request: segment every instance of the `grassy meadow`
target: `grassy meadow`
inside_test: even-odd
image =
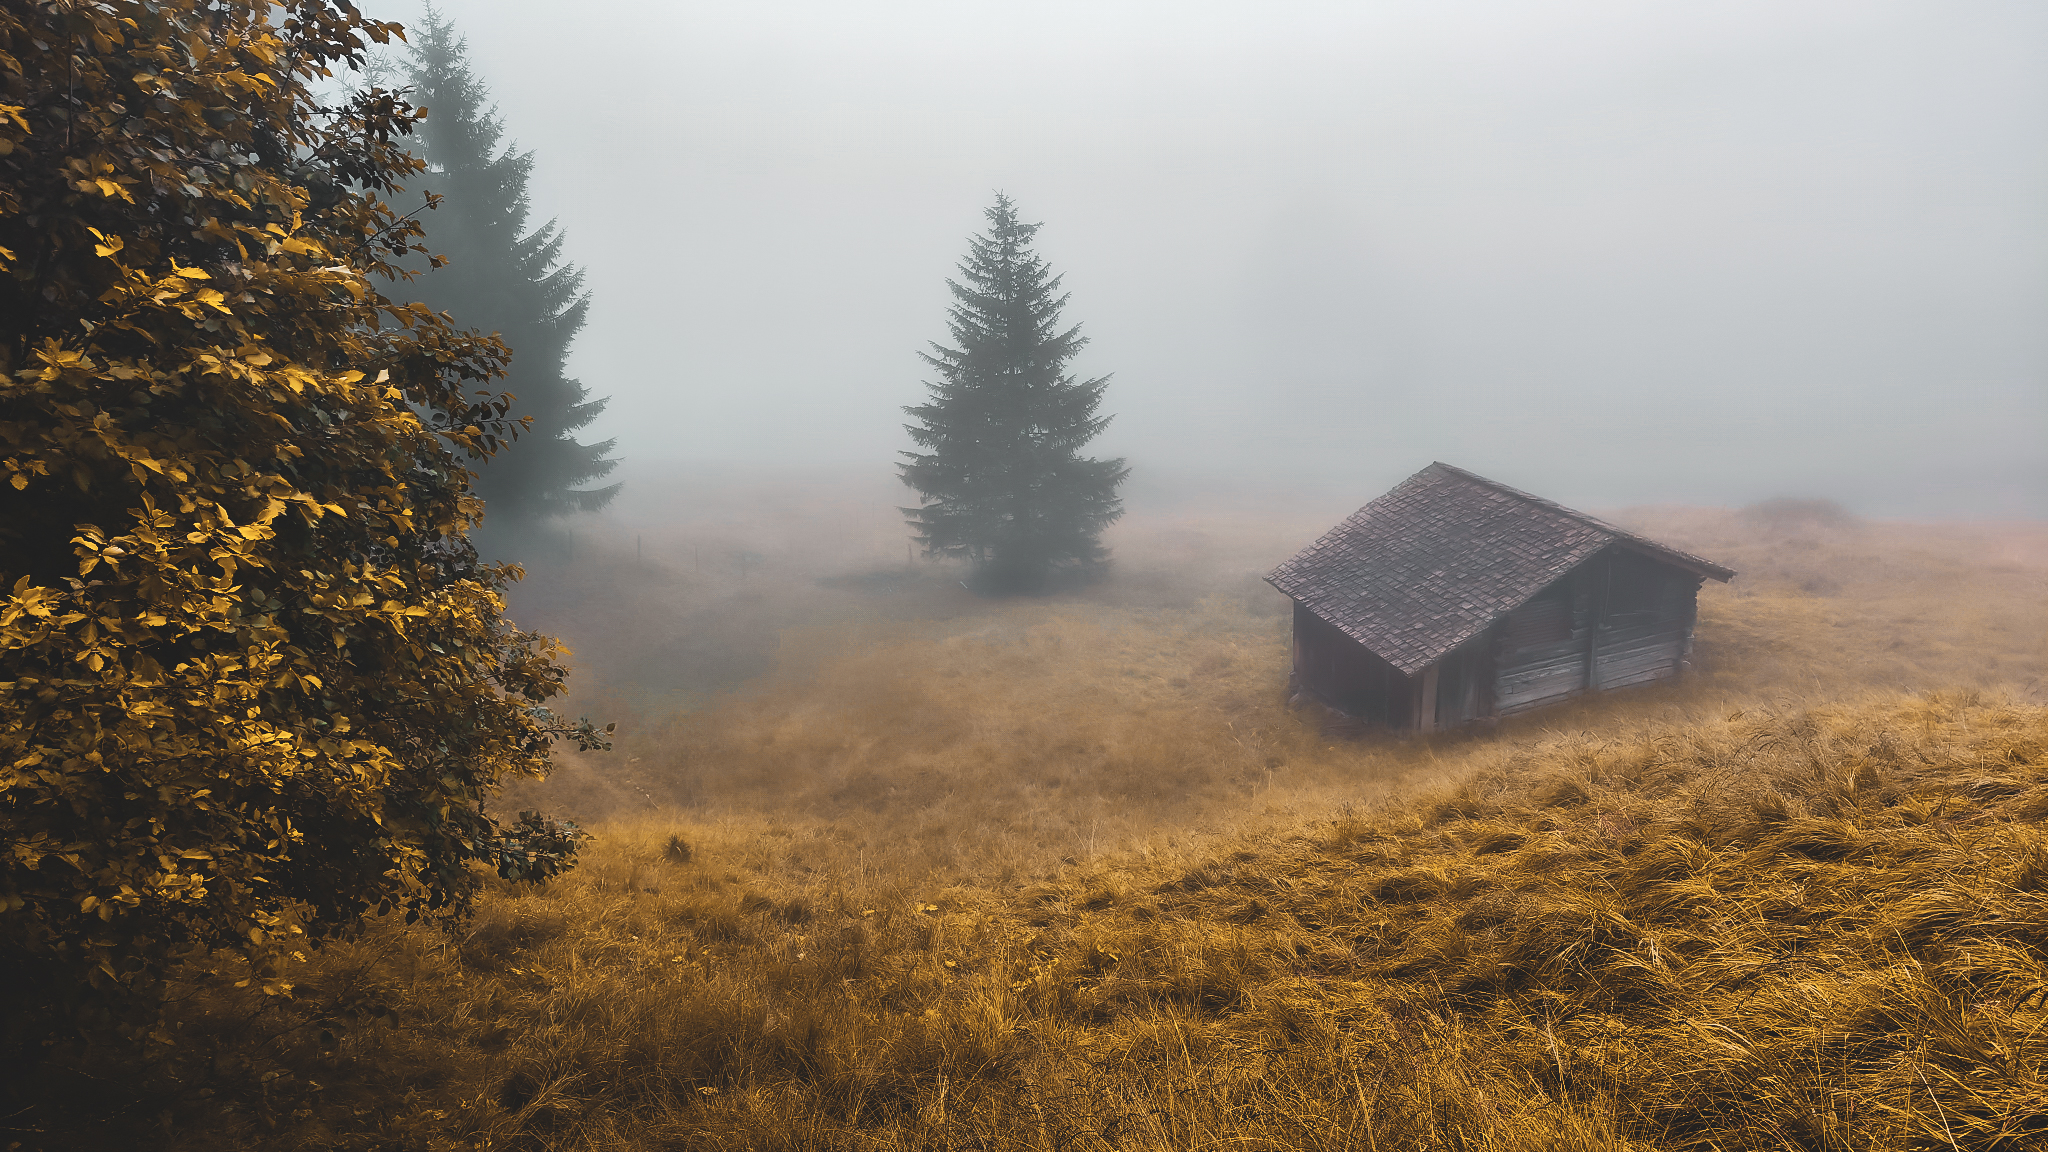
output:
[[[447,929],[387,922],[308,956],[289,1000],[232,988],[233,970],[194,974],[174,1007],[174,1039],[140,1064],[117,1052],[63,1050],[15,1094],[0,1140],[10,1147],[232,1149],[2022,1149],[2048,1143],[2048,527],[1861,523],[1820,505],[1621,510],[1614,519],[1742,573],[1703,592],[1696,675],[1463,732],[1398,740],[1286,702],[1287,603],[1256,577],[1349,509],[1284,518],[1256,508],[1137,514],[1117,529],[1115,576],[1072,595],[1009,604],[975,600],[946,567],[906,561],[886,505],[774,489],[724,489],[548,544],[515,606],[521,622],[564,635],[579,655],[578,707],[621,723],[619,743],[503,798],[584,821],[596,836],[575,873],[540,888],[497,882],[469,921]]]

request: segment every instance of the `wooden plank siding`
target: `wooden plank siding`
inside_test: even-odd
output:
[[[1498,715],[1512,714],[1584,694],[1677,677],[1689,657],[1700,577],[1623,549],[1609,549],[1592,559],[1507,616],[1496,628],[1499,639],[1494,707]]]
[[[1495,677],[1495,654],[1491,634],[1483,634],[1480,638],[1451,652],[1437,665],[1439,680],[1435,703],[1435,727],[1452,728],[1496,714],[1492,687]]]
[[[1599,583],[1599,615],[1594,639],[1590,689],[1601,691],[1673,678],[1681,673],[1689,648],[1701,578],[1622,548],[1615,548],[1589,566]]]
[[[1509,715],[1567,698],[1585,688],[1588,629],[1574,579],[1570,574],[1506,617],[1497,628],[1493,709],[1495,715]]]

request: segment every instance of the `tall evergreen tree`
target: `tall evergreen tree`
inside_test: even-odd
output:
[[[904,408],[918,423],[905,426],[921,452],[903,452],[902,480],[922,497],[921,507],[903,509],[928,555],[971,559],[977,586],[989,592],[1039,592],[1061,573],[1086,573],[1107,559],[1099,533],[1123,513],[1117,490],[1129,473],[1123,460],[1083,458],[1080,452],[1112,419],[1097,412],[1110,377],[1079,380],[1066,368],[1086,343],[1078,326],[1061,329],[1060,312],[1071,296],[1060,291],[1062,280],[1030,248],[1040,224],[1021,222],[1013,201],[998,193],[986,235],[972,238],[957,281],[947,280],[955,301],[947,313],[953,348],[935,343],[922,357],[939,377],[927,383],[929,403]]]
[[[445,198],[425,219],[429,248],[449,261],[420,278],[414,288],[427,304],[501,336],[513,355],[506,389],[515,396],[512,415],[531,419],[516,444],[482,470],[477,486],[493,528],[575,511],[594,511],[611,501],[620,486],[581,487],[614,471],[616,461],[607,457],[616,441],[582,444],[571,436],[601,414],[608,400],[590,398],[587,388],[564,373],[570,343],[585,323],[590,299],[582,290],[583,272],[562,259],[563,236],[554,220],[529,232],[531,153],[501,147],[503,124],[450,21],[429,6],[408,63],[412,100],[429,111],[421,134],[429,170],[420,183]]]

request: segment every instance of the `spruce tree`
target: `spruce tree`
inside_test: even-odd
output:
[[[947,280],[955,301],[947,313],[953,347],[935,343],[922,357],[939,377],[927,383],[929,403],[904,408],[918,423],[905,427],[922,452],[903,452],[902,479],[923,499],[920,507],[903,509],[928,556],[965,557],[973,563],[977,588],[998,593],[1042,591],[1062,575],[1090,573],[1107,559],[1099,533],[1123,513],[1118,488],[1129,473],[1124,461],[1084,458],[1080,452],[1112,419],[1097,414],[1109,377],[1079,380],[1066,368],[1086,343],[1078,326],[1061,329],[1060,313],[1070,297],[1060,291],[1062,280],[1030,248],[1040,224],[1021,222],[1013,201],[998,193],[986,235],[972,238],[957,281]]]
[[[582,444],[571,436],[602,413],[606,399],[591,399],[586,387],[563,371],[570,344],[586,320],[590,299],[582,290],[583,272],[562,259],[563,236],[554,220],[529,232],[530,201],[527,189],[534,154],[501,147],[503,124],[450,21],[429,6],[409,61],[411,100],[428,111],[420,135],[429,169],[419,183],[444,199],[424,218],[429,248],[449,261],[418,279],[414,289],[427,304],[500,337],[513,353],[506,389],[515,397],[512,414],[531,421],[514,445],[483,469],[477,484],[492,528],[514,527],[566,512],[599,510],[613,498],[620,486],[581,487],[614,471],[617,461],[607,458],[616,441]]]

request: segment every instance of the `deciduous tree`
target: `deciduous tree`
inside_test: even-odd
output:
[[[958,279],[947,281],[955,300],[947,315],[953,347],[935,343],[922,357],[937,374],[927,403],[903,409],[918,422],[905,427],[922,452],[902,452],[901,478],[922,497],[921,507],[903,509],[928,555],[965,557],[974,564],[976,585],[991,593],[1041,591],[1064,572],[1088,572],[1106,560],[1099,533],[1123,513],[1118,488],[1129,473],[1123,460],[1083,458],[1081,451],[1111,420],[1098,412],[1109,377],[1079,380],[1067,367],[1086,343],[1077,325],[1062,329],[1060,313],[1070,296],[1061,292],[1061,280],[1030,247],[1040,224],[1022,222],[1011,199],[1001,194],[987,212],[989,231],[972,239]]]
[[[370,89],[323,108],[310,87],[401,32],[339,0],[23,0],[0,8],[0,1018],[11,1031],[50,1008],[106,1006],[196,951],[226,947],[249,958],[254,979],[282,991],[292,951],[377,909],[421,915],[460,907],[477,885],[476,862],[528,877],[562,864],[564,844],[539,824],[502,831],[483,806],[507,774],[544,772],[553,738],[601,739],[544,709],[565,682],[555,642],[506,621],[500,592],[517,571],[480,565],[465,535],[479,513],[467,470],[515,434],[503,396],[481,387],[501,371],[505,350],[406,300],[398,266],[419,250],[419,229],[388,200],[420,167],[402,147],[419,114],[392,93]]]

